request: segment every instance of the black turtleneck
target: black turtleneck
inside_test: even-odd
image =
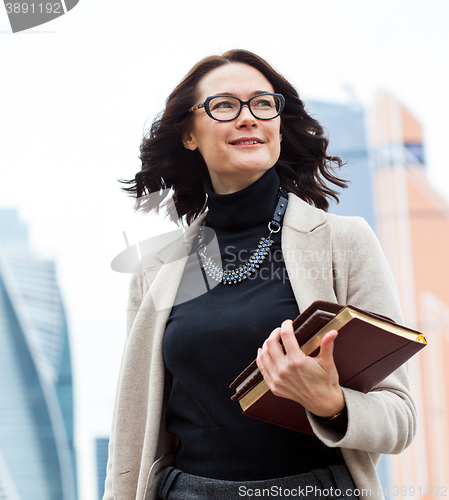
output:
[[[235,230],[244,230],[263,223],[268,223],[272,217],[278,200],[279,178],[276,172],[275,168],[270,168],[261,178],[251,185],[244,189],[231,194],[221,195],[214,192],[210,179],[206,180],[204,188],[208,197],[207,202],[208,211],[206,217],[206,224],[215,229],[221,229],[230,231]],[[267,230],[260,235],[264,236]]]
[[[274,243],[265,261],[251,278],[234,285],[219,284],[206,293],[194,299],[174,306],[169,317],[163,342],[163,355],[172,383],[166,419],[167,430],[179,438],[180,442],[175,458],[174,466],[188,473],[205,477],[235,481],[268,479],[303,473],[331,465],[344,464],[343,459],[338,449],[326,447],[318,438],[262,422],[242,415],[240,405],[230,399],[233,393],[228,386],[241,371],[255,359],[258,349],[274,328],[278,327],[286,319],[294,319],[299,313],[283,260],[280,244],[280,232],[272,236]],[[205,223],[216,231],[224,269],[232,269],[244,263],[258,244],[261,237],[268,236],[268,224],[276,207],[278,196],[279,180],[274,166],[257,181],[241,191],[226,195],[215,194],[209,180],[204,184],[208,197],[208,210]]]

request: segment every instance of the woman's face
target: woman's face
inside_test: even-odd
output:
[[[270,120],[257,120],[245,105],[236,119],[229,122],[219,122],[209,117],[204,108],[194,111],[195,116],[193,126],[184,136],[183,144],[187,149],[194,150],[198,148],[207,166],[215,192],[219,194],[231,193],[247,187],[258,179],[277,162],[280,155],[281,136],[280,131],[280,117]],[[243,63],[235,63],[217,68],[205,75],[199,84],[199,102],[203,101],[209,96],[220,94],[230,94],[245,101],[257,94],[266,92],[273,93],[274,89],[270,83],[257,69]]]

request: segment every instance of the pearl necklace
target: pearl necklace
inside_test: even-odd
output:
[[[252,253],[248,260],[237,268],[231,271],[225,271],[218,266],[211,257],[207,257],[207,247],[204,241],[204,226],[200,227],[198,246],[198,254],[201,260],[202,266],[205,271],[211,278],[224,285],[233,284],[237,284],[245,280],[257,270],[266,258],[274,241],[271,239],[271,235],[280,231],[281,227],[281,222],[287,206],[288,201],[287,194],[284,189],[280,187],[278,203],[272,219],[268,224],[268,228],[270,232],[267,237],[262,237],[257,248]]]

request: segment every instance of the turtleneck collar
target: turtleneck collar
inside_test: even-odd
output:
[[[280,183],[275,167],[271,167],[262,177],[252,184],[242,190],[229,194],[221,195],[214,192],[210,178],[205,181],[204,188],[208,196],[206,222],[210,226],[214,228],[231,230],[236,229],[245,229],[270,220],[276,207],[278,196],[278,190]]]

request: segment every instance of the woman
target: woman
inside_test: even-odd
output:
[[[381,453],[399,453],[411,443],[415,427],[415,410],[410,394],[405,366],[399,369],[367,395],[340,387],[332,355],[335,331],[326,334],[318,358],[305,358],[294,339],[290,320],[316,299],[347,303],[402,321],[393,280],[374,234],[362,219],[327,215],[328,199],[337,195],[324,181],[344,187],[345,183],[333,174],[329,162],[341,160],[326,155],[327,141],[319,124],[307,114],[294,88],[262,59],[247,51],[235,50],[199,62],[169,97],[163,116],[155,122],[141,149],[142,169],[127,189],[141,199],[142,195],[173,187],[174,195],[169,209],[172,219],[183,219],[191,226],[186,239],[143,257],[139,271],[133,275],[130,288],[128,330],[115,406],[104,499],[183,499],[236,498],[260,494],[267,488],[288,499],[284,491],[311,485],[308,497],[328,495],[331,487],[341,489],[341,497],[382,498],[381,488],[375,469]],[[273,393],[298,401],[305,407],[315,436],[298,433],[242,416],[238,405],[230,400],[229,382],[254,359],[257,350],[257,363]],[[179,297],[191,288],[191,270],[201,258],[210,291],[186,299]],[[218,240],[221,255],[214,255],[212,242],[203,228],[213,228]],[[284,218],[277,211],[285,194],[280,187],[289,193]],[[140,208],[157,209],[148,197]],[[260,239],[262,251],[251,259]],[[302,490],[289,491],[292,499]]]

